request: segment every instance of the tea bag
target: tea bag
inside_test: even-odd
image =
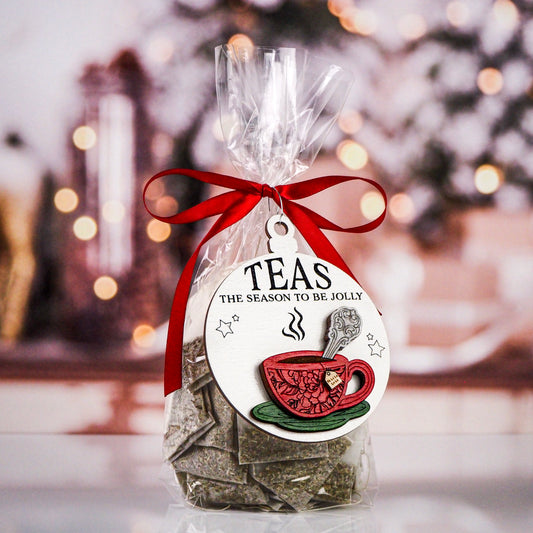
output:
[[[183,345],[183,377],[184,385],[188,387],[191,391],[196,391],[208,383],[212,379],[207,362],[204,343],[202,337],[197,337],[194,340]]]
[[[295,459],[308,459],[328,456],[328,448],[327,443],[323,442],[315,443],[301,443],[285,440],[268,434],[256,428],[240,417],[238,419],[238,458],[240,464],[263,463]]]
[[[187,474],[187,482],[186,497],[195,504],[202,507],[215,506],[266,506],[268,503],[268,496],[257,482],[251,479],[247,480],[246,484],[240,484],[227,482],[217,481],[196,476],[191,474]]]
[[[351,502],[352,494],[355,478],[355,466],[341,461],[335,467],[330,475],[325,481],[322,487],[317,492],[314,498],[318,501],[325,502],[329,502],[337,504],[347,504]]]
[[[313,497],[324,484],[351,443],[348,439],[343,437],[332,441],[328,443],[328,457],[320,459],[311,459],[282,461],[263,465],[255,464],[252,469],[252,476],[263,485],[272,491],[281,499],[297,511],[305,510]]]
[[[210,397],[212,409],[212,415],[216,421],[215,425],[199,439],[196,441],[196,445],[218,448],[230,452],[237,452],[237,447],[235,441],[235,437],[236,417],[234,409],[228,403],[214,382],[210,382],[206,387]]]
[[[219,481],[234,482],[232,483],[242,484],[246,483],[248,469],[244,466],[239,465],[236,457],[232,454],[216,448],[211,448],[200,446],[192,446],[188,452],[171,463],[177,472],[183,472]]]
[[[215,425],[215,420],[211,414],[209,395],[203,390],[193,393],[186,386],[172,393],[167,404],[167,430],[164,437],[163,446],[163,453],[166,460],[173,461],[187,450],[194,442]]]

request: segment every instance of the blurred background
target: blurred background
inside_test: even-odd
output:
[[[133,0],[53,1],[21,0],[0,3],[0,433],[163,433],[162,373],[166,323],[177,278],[203,229],[195,225],[173,227],[149,218],[141,202],[143,182],[159,169],[178,167],[233,173],[225,153],[215,95],[213,46],[227,42],[249,47],[256,45],[303,47],[353,72],[354,83],[342,112],[307,176],[346,174],[375,178],[388,190],[389,214],[385,224],[369,235],[330,237],[383,314],[391,345],[392,370],[390,386],[370,424],[377,433],[533,433],[533,2],[522,0],[399,0]],[[347,199],[345,193],[330,194],[319,206],[346,226],[352,218],[373,219],[382,209],[381,198],[363,186]],[[194,205],[212,192],[200,185],[181,180],[168,187],[150,188],[150,198],[162,215]]]

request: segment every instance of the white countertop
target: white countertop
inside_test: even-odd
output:
[[[371,508],[348,507],[311,513],[289,514],[274,514],[233,511],[207,512],[174,502],[160,480],[160,436],[13,435],[3,434],[0,438],[0,533],[130,532],[135,533],[265,532],[308,533],[341,532],[428,533],[516,533],[529,531],[533,520],[533,435],[401,435],[375,435],[373,441],[380,489]]]

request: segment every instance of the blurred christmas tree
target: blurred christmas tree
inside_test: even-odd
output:
[[[336,130],[331,133],[323,150],[333,151],[350,170],[374,176],[386,184],[391,194],[391,221],[408,227],[421,243],[429,246],[446,239],[449,214],[469,206],[496,203],[499,207],[514,209],[528,205],[533,197],[530,145],[533,141],[533,95],[532,82],[533,34],[532,5],[526,1],[490,0],[471,2],[455,0],[389,2],[382,0],[178,0],[160,3],[157,10],[151,7],[146,43],[143,50],[153,75],[164,90],[157,106],[160,123],[175,139],[174,165],[208,168],[219,163],[222,142],[214,91],[213,47],[226,41],[239,46],[265,45],[306,47],[309,51],[353,71],[355,83]],[[183,199],[198,197],[199,191],[182,190]]]
[[[406,191],[413,204],[411,229],[421,242],[429,245],[440,242],[445,238],[445,221],[449,213],[468,206],[494,204],[511,210],[529,205],[533,197],[533,176],[530,169],[533,123],[532,61],[533,51],[533,5],[523,2],[515,4],[508,0],[441,3],[440,12],[432,15],[419,13],[403,19],[403,31],[409,42],[388,56],[391,73],[386,104],[379,110],[378,102],[366,110],[370,123],[360,131],[360,138],[367,146],[383,174],[397,191]]]

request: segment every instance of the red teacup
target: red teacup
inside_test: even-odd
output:
[[[321,356],[323,352],[306,350],[277,354],[264,360],[261,367],[263,380],[267,391],[275,402],[284,409],[299,417],[312,418],[322,417],[335,411],[357,405],[369,396],[374,387],[375,376],[371,366],[363,360],[350,360],[337,353],[333,359],[326,359]],[[346,394],[347,385],[355,372],[362,378],[362,384],[358,391],[351,394]],[[340,379],[340,383],[335,386],[329,386],[326,378],[334,377],[334,372]]]

